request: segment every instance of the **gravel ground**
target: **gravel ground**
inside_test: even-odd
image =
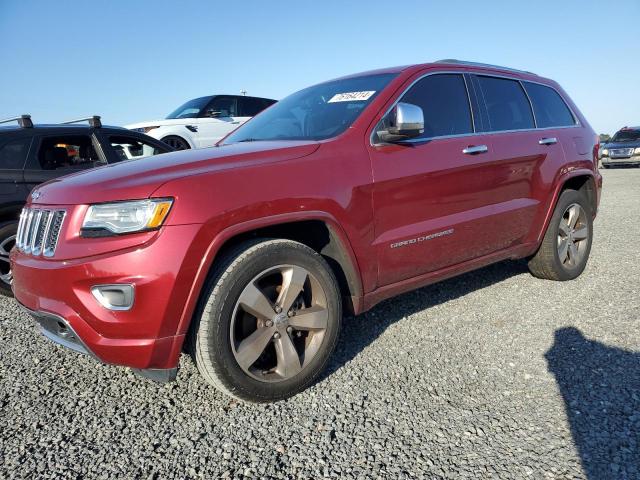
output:
[[[204,384],[188,358],[183,358],[177,382],[161,386],[136,377],[127,369],[102,365],[51,344],[37,334],[34,322],[12,300],[0,298],[0,478],[317,478],[321,476],[351,478],[640,478],[640,336],[639,331],[640,243],[640,170],[604,170],[605,188],[590,264],[577,281],[558,283],[533,279],[522,263],[503,263],[386,301],[367,314],[347,319],[338,351],[322,381],[289,401],[257,406],[233,401]]]

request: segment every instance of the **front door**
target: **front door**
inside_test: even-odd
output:
[[[442,269],[507,248],[524,235],[518,216],[519,211],[531,203],[528,181],[529,172],[522,169],[519,163],[499,156],[494,148],[495,134],[483,132],[479,104],[468,89],[469,78],[457,73],[429,74],[413,84],[399,101],[421,106],[425,117],[425,131],[422,137],[405,144],[377,144],[369,147],[374,177],[375,244],[379,261],[379,285],[386,285]]]
[[[196,136],[197,147],[200,148],[213,146],[213,145],[248,119],[239,117],[238,112],[238,103],[236,97],[228,96],[215,96],[204,110],[204,117],[198,118],[196,122],[198,129]]]

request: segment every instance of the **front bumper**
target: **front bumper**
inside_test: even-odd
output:
[[[640,165],[640,155],[635,155],[628,157],[602,157],[601,161],[603,165],[612,166],[636,166]]]
[[[53,342],[82,354],[94,356],[93,354],[76,333],[68,322],[62,317],[46,312],[38,312],[30,310],[26,306],[21,305],[23,309],[27,311],[38,323],[44,336]]]
[[[198,225],[164,227],[154,239],[143,245],[110,253],[70,260],[60,260],[35,257],[14,250],[11,255],[14,279],[13,288],[16,299],[36,318],[46,337],[64,346],[93,356],[104,363],[126,366],[143,370],[168,370],[177,367],[185,333],[178,333],[178,327],[195,271],[192,258],[199,259],[203,257],[193,257],[189,247],[199,229]],[[134,284],[136,295],[132,309],[125,311],[110,310],[101,305],[91,293],[91,286],[122,283]]]

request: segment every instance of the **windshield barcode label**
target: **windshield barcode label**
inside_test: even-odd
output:
[[[327,102],[330,103],[343,102],[354,101],[365,101],[369,99],[376,91],[361,91],[359,92],[348,92],[336,94]]]

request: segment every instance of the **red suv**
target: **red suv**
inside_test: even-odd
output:
[[[180,152],[99,168],[50,182],[35,189],[23,212],[11,260],[15,298],[34,315],[48,338],[107,363],[128,366],[155,380],[174,380],[182,349],[190,352],[205,379],[228,394],[250,401],[272,401],[290,396],[310,385],[321,372],[337,342],[343,309],[357,315],[384,299],[504,259],[527,258],[531,273],[540,278],[569,281],[582,273],[589,255],[602,182],[597,166],[598,137],[559,84],[531,73],[493,66],[451,60],[353,75],[306,88],[273,105],[210,149]]]

